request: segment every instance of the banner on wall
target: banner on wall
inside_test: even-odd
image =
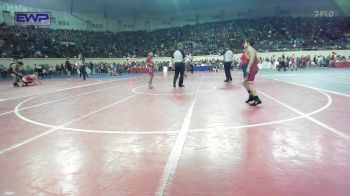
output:
[[[60,43],[61,45],[72,46],[77,44],[75,42],[71,42],[61,41]]]
[[[51,25],[51,13],[49,12],[15,12],[14,19],[16,25],[30,25],[43,26],[47,26]]]

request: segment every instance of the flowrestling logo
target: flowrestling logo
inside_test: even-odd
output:
[[[51,13],[49,12],[15,12],[15,23],[18,25],[46,25],[46,26],[51,24]]]
[[[328,11],[322,10],[317,10],[315,11],[314,12],[314,16],[317,17],[334,17],[335,14],[333,10]]]

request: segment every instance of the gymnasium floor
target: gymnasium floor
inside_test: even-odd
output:
[[[291,196],[350,196],[350,69],[316,69],[281,72],[261,71],[256,81],[259,96],[264,103],[256,107],[252,107],[244,103],[247,95],[241,84],[241,72],[233,71],[234,81],[230,83],[224,83],[224,73],[195,73],[184,80],[185,88],[172,88],[172,73],[158,73],[154,81],[155,88],[150,91],[147,87],[147,75],[128,75],[124,77],[113,77],[89,79],[85,81],[78,79],[67,80],[57,79],[44,80],[42,86],[15,88],[10,86],[11,81],[0,81],[0,195],[36,195],[127,196],[169,195],[182,196],[272,196],[276,195]]]

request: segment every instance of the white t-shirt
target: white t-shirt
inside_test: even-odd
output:
[[[185,56],[178,50],[176,50],[173,55],[174,64],[175,63],[179,63],[184,62],[184,60]]]
[[[231,50],[227,50],[225,54],[224,55],[224,62],[228,62],[232,61],[233,57],[233,52]]]

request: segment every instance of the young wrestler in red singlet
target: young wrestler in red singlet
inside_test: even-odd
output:
[[[152,89],[153,87],[152,83],[154,75],[154,67],[153,58],[153,54],[154,53],[150,52],[147,57],[146,59],[146,63],[150,77],[149,80],[149,88]]]
[[[245,80],[243,81],[243,85],[246,89],[248,91],[249,97],[246,103],[250,103],[251,106],[255,106],[262,103],[262,102],[257,95],[257,93],[254,85],[253,84],[255,77],[255,76],[258,72],[259,68],[258,67],[259,59],[255,50],[253,47],[254,43],[254,39],[249,39],[245,41],[243,45],[247,52],[246,53],[248,61],[247,72]]]

